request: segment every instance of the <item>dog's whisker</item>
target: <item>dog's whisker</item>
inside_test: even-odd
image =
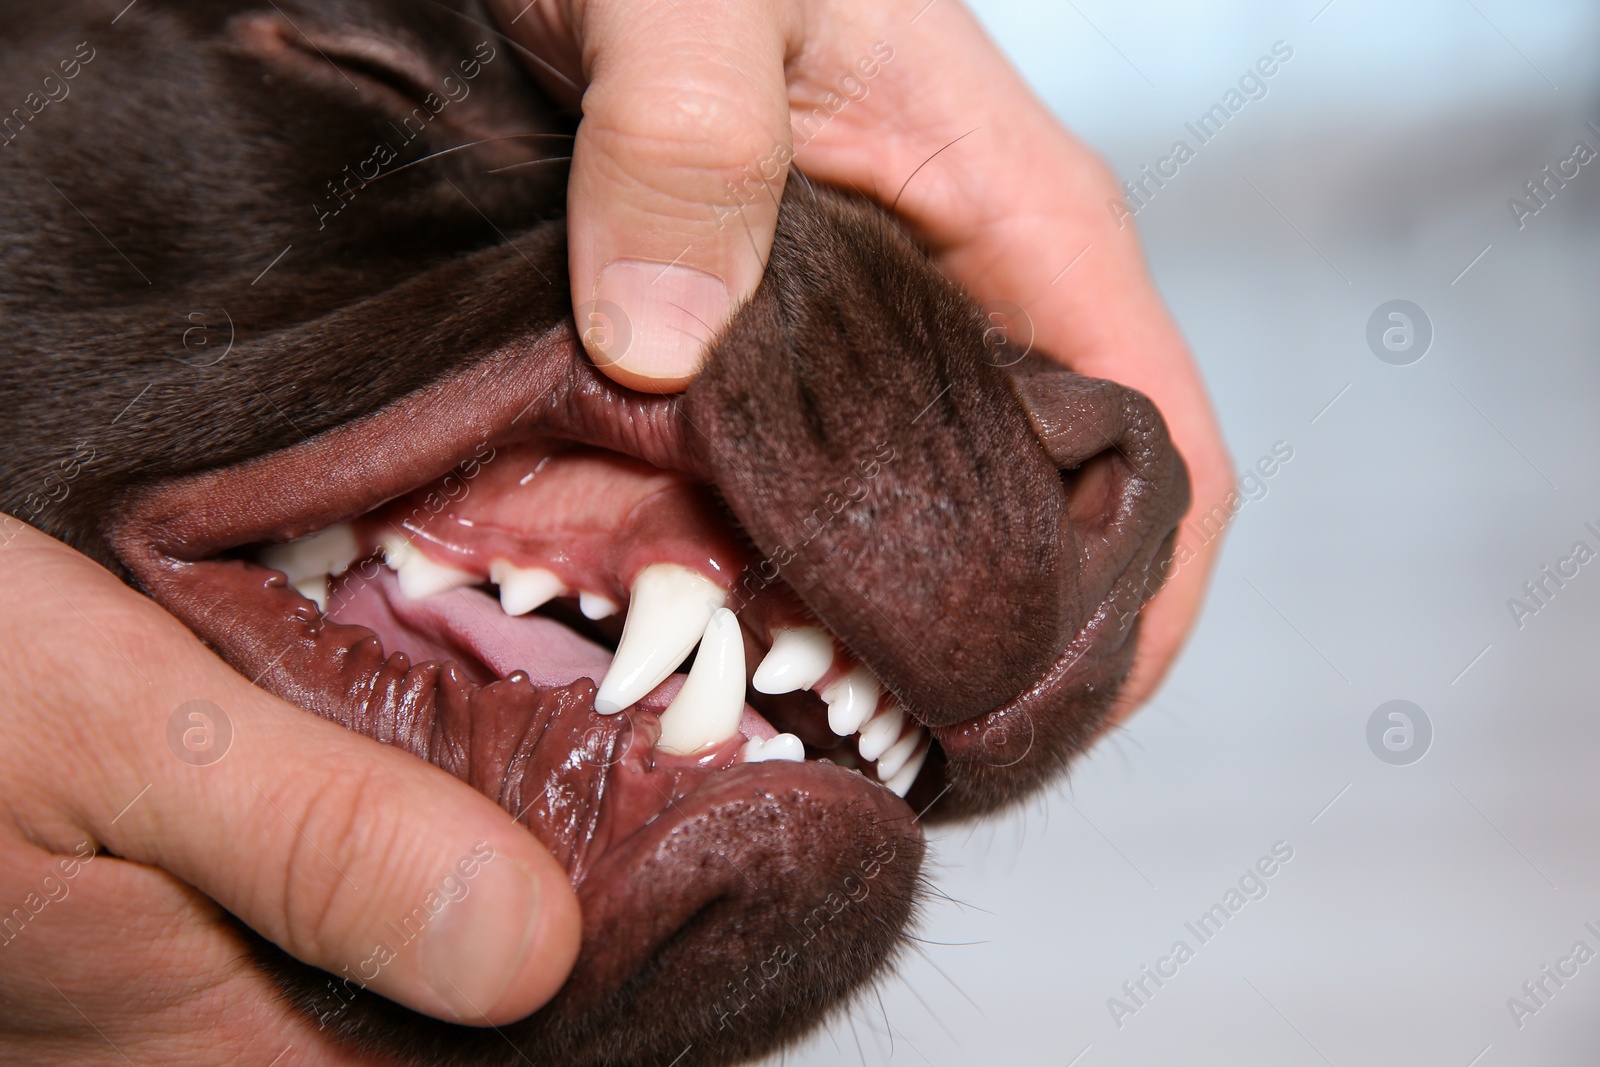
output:
[[[946,150],[973,133],[978,132],[976,127],[950,141],[933,153],[913,170],[902,186],[888,209],[891,214],[896,210],[899,201],[911,182],[920,171]]]
[[[526,133],[487,138],[458,145],[434,152],[380,174],[366,184],[370,185],[421,164],[450,154],[491,143],[514,140],[545,138],[553,138],[571,140],[574,135],[558,133]]]
[[[895,1036],[894,1029],[888,1018],[887,1011],[881,995],[881,988],[876,985],[871,989],[878,1004],[886,1032],[890,1042],[890,1058],[893,1058]]]
[[[982,1016],[987,1017],[980,1005],[936,963],[928,953],[916,944],[911,944],[912,950],[916,953],[958,993]]]
[[[488,170],[484,174],[497,174],[525,167],[534,166],[552,163],[569,162],[574,158],[570,155],[566,156],[541,158],[536,160],[524,161]]]
[[[921,994],[912,984],[909,980],[902,979],[901,983],[922,1006],[929,1015],[957,1048],[961,1047],[954,1034],[945,1023],[940,1015],[932,1008]]]
[[[490,33],[508,45],[520,55],[534,63],[560,81],[572,91],[581,93],[582,88],[570,78],[539,55],[494,27],[435,0],[427,0],[433,5]]]
[[[814,204],[819,203],[815,189],[810,180],[803,171],[794,168],[790,173],[800,178],[800,179],[806,187]]]
[[[994,912],[972,903],[952,896],[940,889],[931,880],[921,879],[923,888],[931,894],[939,897],[949,903],[964,909],[977,911],[990,916],[997,916]]]
[[[848,1018],[853,1036],[856,1044],[862,1067],[866,1066],[864,1051],[858,1031],[856,1028],[853,1012]]]

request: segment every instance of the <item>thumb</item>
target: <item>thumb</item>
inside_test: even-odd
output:
[[[586,3],[575,30],[582,43],[589,81],[573,153],[568,210],[572,292],[579,330],[595,363],[620,384],[651,392],[674,391],[690,382],[704,361],[706,346],[759,283],[773,241],[779,204],[792,152],[785,70],[786,33],[768,5],[729,5],[702,0],[681,0],[672,4]]]
[[[23,721],[2,726],[21,768],[40,767],[56,802],[117,857],[159,867],[195,887],[295,957],[331,972],[330,991],[344,999],[363,986],[423,1013],[470,1024],[505,1023],[526,1016],[549,1000],[563,983],[576,956],[581,919],[562,868],[536,840],[491,801],[437,768],[317,718],[256,688],[218,659],[176,620],[83,557],[29,529],[0,551],[0,582],[40,609],[0,655],[4,677],[48,679],[31,701],[22,696]]]

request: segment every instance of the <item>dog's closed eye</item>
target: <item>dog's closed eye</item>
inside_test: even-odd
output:
[[[304,97],[308,110],[320,107],[329,96],[359,103],[380,121],[374,131],[410,142],[427,126],[433,136],[454,139],[451,151],[472,147],[486,168],[510,168],[553,155],[523,141],[539,142],[556,135],[528,132],[526,109],[504,95],[476,92],[486,64],[508,65],[507,49],[493,29],[441,6],[437,11],[418,10],[413,24],[403,26],[381,19],[368,26],[306,10],[292,17],[279,7],[238,16],[229,23],[233,54],[241,61],[261,66],[265,78],[278,79]],[[451,33],[465,18],[478,42],[453,61],[443,62],[425,35]],[[315,121],[314,114],[290,115],[284,121]],[[530,96],[538,95],[530,81],[525,87]],[[362,174],[363,181],[377,180],[371,174]]]

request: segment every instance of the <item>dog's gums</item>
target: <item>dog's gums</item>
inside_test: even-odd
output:
[[[681,396],[637,395],[597,372],[574,334],[561,218],[570,118],[551,109],[476,2],[146,0],[114,25],[121,4],[82,0],[49,8],[6,3],[2,70],[23,70],[89,40],[99,50],[70,95],[0,147],[4,184],[5,442],[0,448],[0,504],[108,565],[191,627],[238,671],[300,707],[435,763],[497,800],[564,863],[584,909],[584,942],[573,978],[545,1010],[497,1031],[436,1023],[258,944],[290,1000],[351,1046],[407,1064],[725,1064],[770,1051],[811,1027],[891,962],[913,913],[924,848],[918,819],[996,811],[1045,783],[1101,729],[1136,646],[1139,608],[1157,589],[1188,494],[1185,472],[1151,403],[1125,388],[1072,374],[996,339],[980,311],[881,210],[859,195],[791,181],[764,283],[714,343],[703,375]],[[65,499],[31,509],[37,481],[83,444],[93,451]],[[185,343],[198,320],[219,332],[202,360]]]

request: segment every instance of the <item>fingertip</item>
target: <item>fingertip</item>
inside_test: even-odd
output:
[[[540,850],[539,857],[546,861],[537,873],[541,888],[542,905],[536,917],[528,953],[523,966],[503,1000],[491,1009],[490,1021],[510,1021],[531,1014],[553,999],[567,980],[576,962],[582,938],[582,916],[577,897],[564,873],[549,855]]]
[[[524,1018],[545,1005],[561,989],[575,962],[581,935],[581,920],[576,898],[559,864],[530,837],[525,841],[502,839],[498,847],[483,841],[474,851],[475,877],[460,880],[460,897],[448,903],[425,933],[417,952],[418,976],[425,985],[413,1006],[466,1025],[500,1025]]]
[[[726,325],[733,303],[727,283],[715,274],[682,264],[620,258],[603,267],[594,286],[595,300],[578,308],[578,325],[584,344],[599,369],[618,383],[645,392],[662,393],[680,390],[693,380],[704,363],[709,346]]]

